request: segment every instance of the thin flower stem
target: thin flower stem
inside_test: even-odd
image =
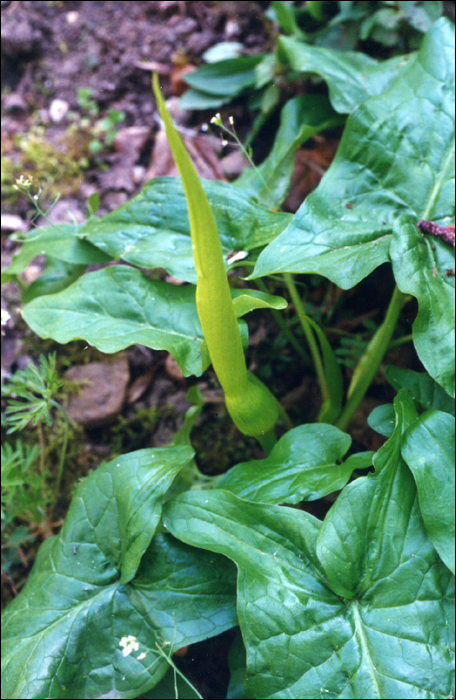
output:
[[[231,130],[225,126],[218,114],[215,122],[219,127],[233,138],[249,162],[249,163],[273,199],[274,199],[274,194],[263,177],[259,169],[255,164],[249,153],[242,143],[238,137],[234,127],[234,121],[230,116],[230,123],[233,129]]]
[[[365,395],[383,359],[385,353],[389,346],[402,308],[408,297],[396,287],[394,291],[383,323],[377,330],[360,359],[356,368],[347,394],[348,400],[335,426],[342,430],[346,430],[354,414]]]
[[[322,361],[314,335],[312,330],[306,319],[306,314],[292,277],[289,273],[285,273],[284,279],[295,307],[297,313],[302,327],[308,343],[314,366],[322,396],[323,402],[329,400],[329,393],[326,376],[324,370]]]
[[[175,674],[178,674],[184,681],[192,690],[199,699],[203,700],[203,696],[199,694],[199,693],[196,689],[180,670],[178,668],[173,661],[171,657],[171,654],[167,655],[159,645],[160,644],[156,643],[158,653],[164,658],[173,669]],[[177,687],[175,682],[175,693],[177,699]]]

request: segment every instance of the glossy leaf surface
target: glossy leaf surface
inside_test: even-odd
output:
[[[342,488],[347,482],[354,469],[370,467],[373,453],[357,454],[343,462],[343,458],[351,443],[350,437],[333,426],[322,424],[300,426],[291,430],[280,439],[266,459],[242,463],[230,469],[217,484],[217,488],[229,491],[243,499],[251,501],[277,504],[285,502],[295,504],[303,500],[314,500]]]
[[[433,27],[423,40],[421,49],[398,74],[383,94],[364,100],[349,118],[336,157],[317,189],[308,197],[284,232],[261,253],[252,278],[278,272],[313,272],[326,276],[343,289],[352,287],[382,263],[389,261],[393,226],[400,214],[409,214],[416,223],[422,218],[430,220],[450,220],[454,215],[454,25],[442,18]]]
[[[34,331],[43,338],[52,338],[58,342],[65,343],[75,339],[83,339],[103,352],[113,353],[137,343],[159,350],[166,350],[172,354],[186,376],[192,374],[199,375],[207,368],[209,361],[207,354],[202,350],[203,337],[195,302],[195,289],[193,285],[181,287],[149,279],[136,269],[119,265],[90,273],[78,279],[76,283],[59,293],[37,298],[24,306],[22,316]],[[280,297],[262,293],[255,290],[232,290],[237,316],[241,316],[256,308],[286,308],[287,302]]]
[[[389,438],[393,434],[395,426],[395,415],[394,406],[391,404],[384,404],[373,409],[373,410],[368,417],[368,423],[371,428],[382,435]]]
[[[146,269],[161,267],[180,280],[196,283],[196,273],[193,259],[187,205],[180,178],[155,178],[146,184],[139,193],[128,202],[99,220],[93,219],[81,231],[81,237],[109,255]],[[290,214],[271,212],[257,204],[246,192],[226,183],[216,181],[202,180],[202,184],[208,197],[215,216],[227,268],[227,255],[232,251],[249,251],[267,244],[281,232],[292,218]]]
[[[454,549],[455,529],[455,421],[453,417],[439,411],[427,411],[405,432],[402,448],[402,455],[413,473],[417,486],[421,511],[428,533],[441,557],[451,571],[455,574],[455,553]]]
[[[454,578],[440,559],[423,525],[413,478],[400,453],[402,431],[417,415],[403,395],[396,399],[397,426],[393,436],[375,456],[376,474],[358,479],[345,488],[323,523],[304,512],[278,506],[249,503],[221,490],[203,494],[184,494],[165,506],[164,517],[167,528],[182,541],[229,556],[238,566],[238,615],[247,652],[246,696],[252,698],[434,698],[447,697],[453,691],[453,616]]]
[[[139,270],[124,266],[117,266],[103,269],[84,276],[61,293],[38,298],[26,305],[22,310],[22,316],[34,331],[43,338],[52,338],[58,342],[65,343],[75,339],[83,339],[103,352],[113,353],[137,343],[159,350],[166,350],[172,354],[186,376],[193,374],[201,374],[204,368],[200,351],[203,338],[195,302],[195,290],[193,286],[181,287],[148,279]]]
[[[3,649],[2,676],[4,696],[14,698],[92,698],[97,697],[134,698],[160,681],[169,669],[167,661],[152,651],[166,641],[165,653],[216,634],[236,624],[234,604],[235,569],[228,560],[194,550],[166,535],[157,535],[151,542],[161,511],[162,497],[175,476],[193,456],[188,446],[137,451],[101,466],[78,486],[61,533],[43,544],[25,587],[3,614]],[[123,658],[119,641],[126,635],[134,635],[140,645],[138,652]],[[138,662],[137,655],[146,651],[146,657]]]

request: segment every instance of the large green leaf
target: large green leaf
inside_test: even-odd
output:
[[[127,203],[100,219],[93,219],[82,229],[80,236],[113,257],[147,269],[161,267],[178,279],[196,283],[196,275],[193,258],[186,200],[180,178],[165,177],[152,180],[145,185],[140,192]],[[289,214],[271,212],[260,206],[245,192],[229,184],[217,181],[201,180],[214,212],[225,258],[233,250],[249,251],[268,244],[282,231],[292,218]]]
[[[246,502],[223,490],[184,494],[164,507],[164,521],[169,531],[184,542],[226,555],[236,562],[238,569],[238,616],[247,652],[246,698],[444,698],[454,691],[452,598],[454,594],[454,578],[440,559],[423,525],[413,477],[400,455],[402,431],[415,417],[414,409],[401,394],[396,400],[397,424],[394,435],[375,456],[376,474],[356,480],[345,489],[322,523],[308,514],[295,509]]]
[[[312,45],[290,37],[280,37],[277,50],[279,60],[291,66],[295,71],[307,73],[315,73],[321,76],[328,84],[330,98],[335,111],[342,113],[351,113],[358,105],[369,97],[378,95],[386,89],[395,77],[400,69],[411,59],[407,56],[398,56],[383,62],[379,62],[360,52],[344,52]]]
[[[2,676],[3,698],[134,698],[160,681],[168,669],[168,662],[156,654],[156,642],[168,654],[180,647],[214,635],[236,624],[234,597],[235,572],[233,565],[224,558],[196,551],[166,535],[157,535],[151,543],[160,515],[162,497],[175,476],[193,456],[188,446],[137,451],[100,467],[78,486],[61,532],[43,544],[25,587],[3,614]],[[140,645],[138,653],[123,658],[119,641],[126,635],[135,635]],[[148,652],[143,660],[136,660],[139,652]],[[121,582],[128,571],[127,582]]]
[[[63,344],[75,339],[83,339],[103,352],[113,353],[137,343],[159,350],[166,350],[172,354],[186,376],[193,374],[200,375],[208,366],[209,358],[202,346],[204,340],[195,302],[195,288],[192,284],[182,287],[149,279],[139,270],[120,265],[89,273],[61,292],[37,298],[24,306],[22,316],[33,330],[43,338],[51,338]],[[251,290],[232,290],[237,318],[256,308],[284,308],[287,304],[283,298]]]
[[[454,252],[449,245],[439,240],[432,241],[424,237],[416,226],[413,218],[405,215],[395,223],[391,253],[395,277],[401,291],[412,294],[418,299],[419,313],[413,325],[414,343],[420,359],[432,377],[453,397],[455,396],[455,339],[454,335],[455,293],[454,278],[445,274],[449,269],[454,268]]]
[[[45,255],[63,262],[74,265],[85,265],[109,261],[112,257],[91,244],[91,243],[78,239],[78,232],[82,226],[64,223],[32,230],[23,244],[20,250],[14,257],[9,267],[2,271],[1,284],[6,283],[25,270],[32,259],[39,255]]]
[[[137,343],[159,350],[166,350],[172,354],[186,376],[193,374],[200,375],[205,368],[201,354],[202,332],[195,305],[195,289],[192,285],[181,287],[149,279],[136,269],[125,266],[114,266],[87,274],[62,292],[37,298],[22,308],[22,315],[31,328],[43,338],[51,338],[63,344],[75,339],[83,339],[103,352],[113,353]]]
[[[295,165],[295,154],[297,149],[314,134],[342,122],[340,116],[335,113],[326,97],[315,95],[303,95],[291,99],[285,105],[281,114],[281,122],[270,154],[262,164],[253,169],[246,169],[234,184],[246,191],[256,196],[259,202],[268,207],[278,207],[286,197],[288,192]]]
[[[455,568],[455,453],[454,445],[455,437],[455,419],[445,413],[434,410],[425,412],[405,433],[402,448],[402,455],[413,473],[417,487],[422,515],[429,535],[440,556],[454,574]]]
[[[303,425],[289,431],[276,444],[267,458],[239,464],[228,471],[217,484],[217,488],[227,490],[244,499],[257,502],[278,504],[285,502],[295,504],[303,500],[314,500],[344,487],[354,469],[365,468],[371,465],[373,452],[355,455],[342,462],[343,458],[351,443],[350,437],[333,426],[325,424]]]
[[[409,214],[417,223],[420,219],[447,220],[454,217],[454,26],[445,18],[437,22],[424,38],[420,51],[398,74],[386,91],[361,103],[349,118],[335,160],[317,189],[306,200],[288,227],[260,255],[252,277],[258,277],[276,272],[313,272],[326,276],[344,289],[352,287],[382,263],[389,261],[393,225],[400,214]]]

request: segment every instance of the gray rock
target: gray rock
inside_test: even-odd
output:
[[[109,362],[95,362],[85,365],[71,367],[66,373],[66,378],[71,381],[81,382],[81,393],[77,396],[70,397],[67,408],[67,413],[72,419],[86,427],[98,427],[112,423],[120,413],[124,404],[129,377],[129,367],[127,357],[121,354]]]

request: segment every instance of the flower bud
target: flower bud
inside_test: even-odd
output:
[[[225,398],[227,409],[233,421],[239,430],[245,434],[254,437],[259,437],[268,433],[273,429],[278,419],[279,412],[277,400],[262,382],[256,376],[247,371],[247,384],[245,389],[242,393],[232,396],[226,393]]]

